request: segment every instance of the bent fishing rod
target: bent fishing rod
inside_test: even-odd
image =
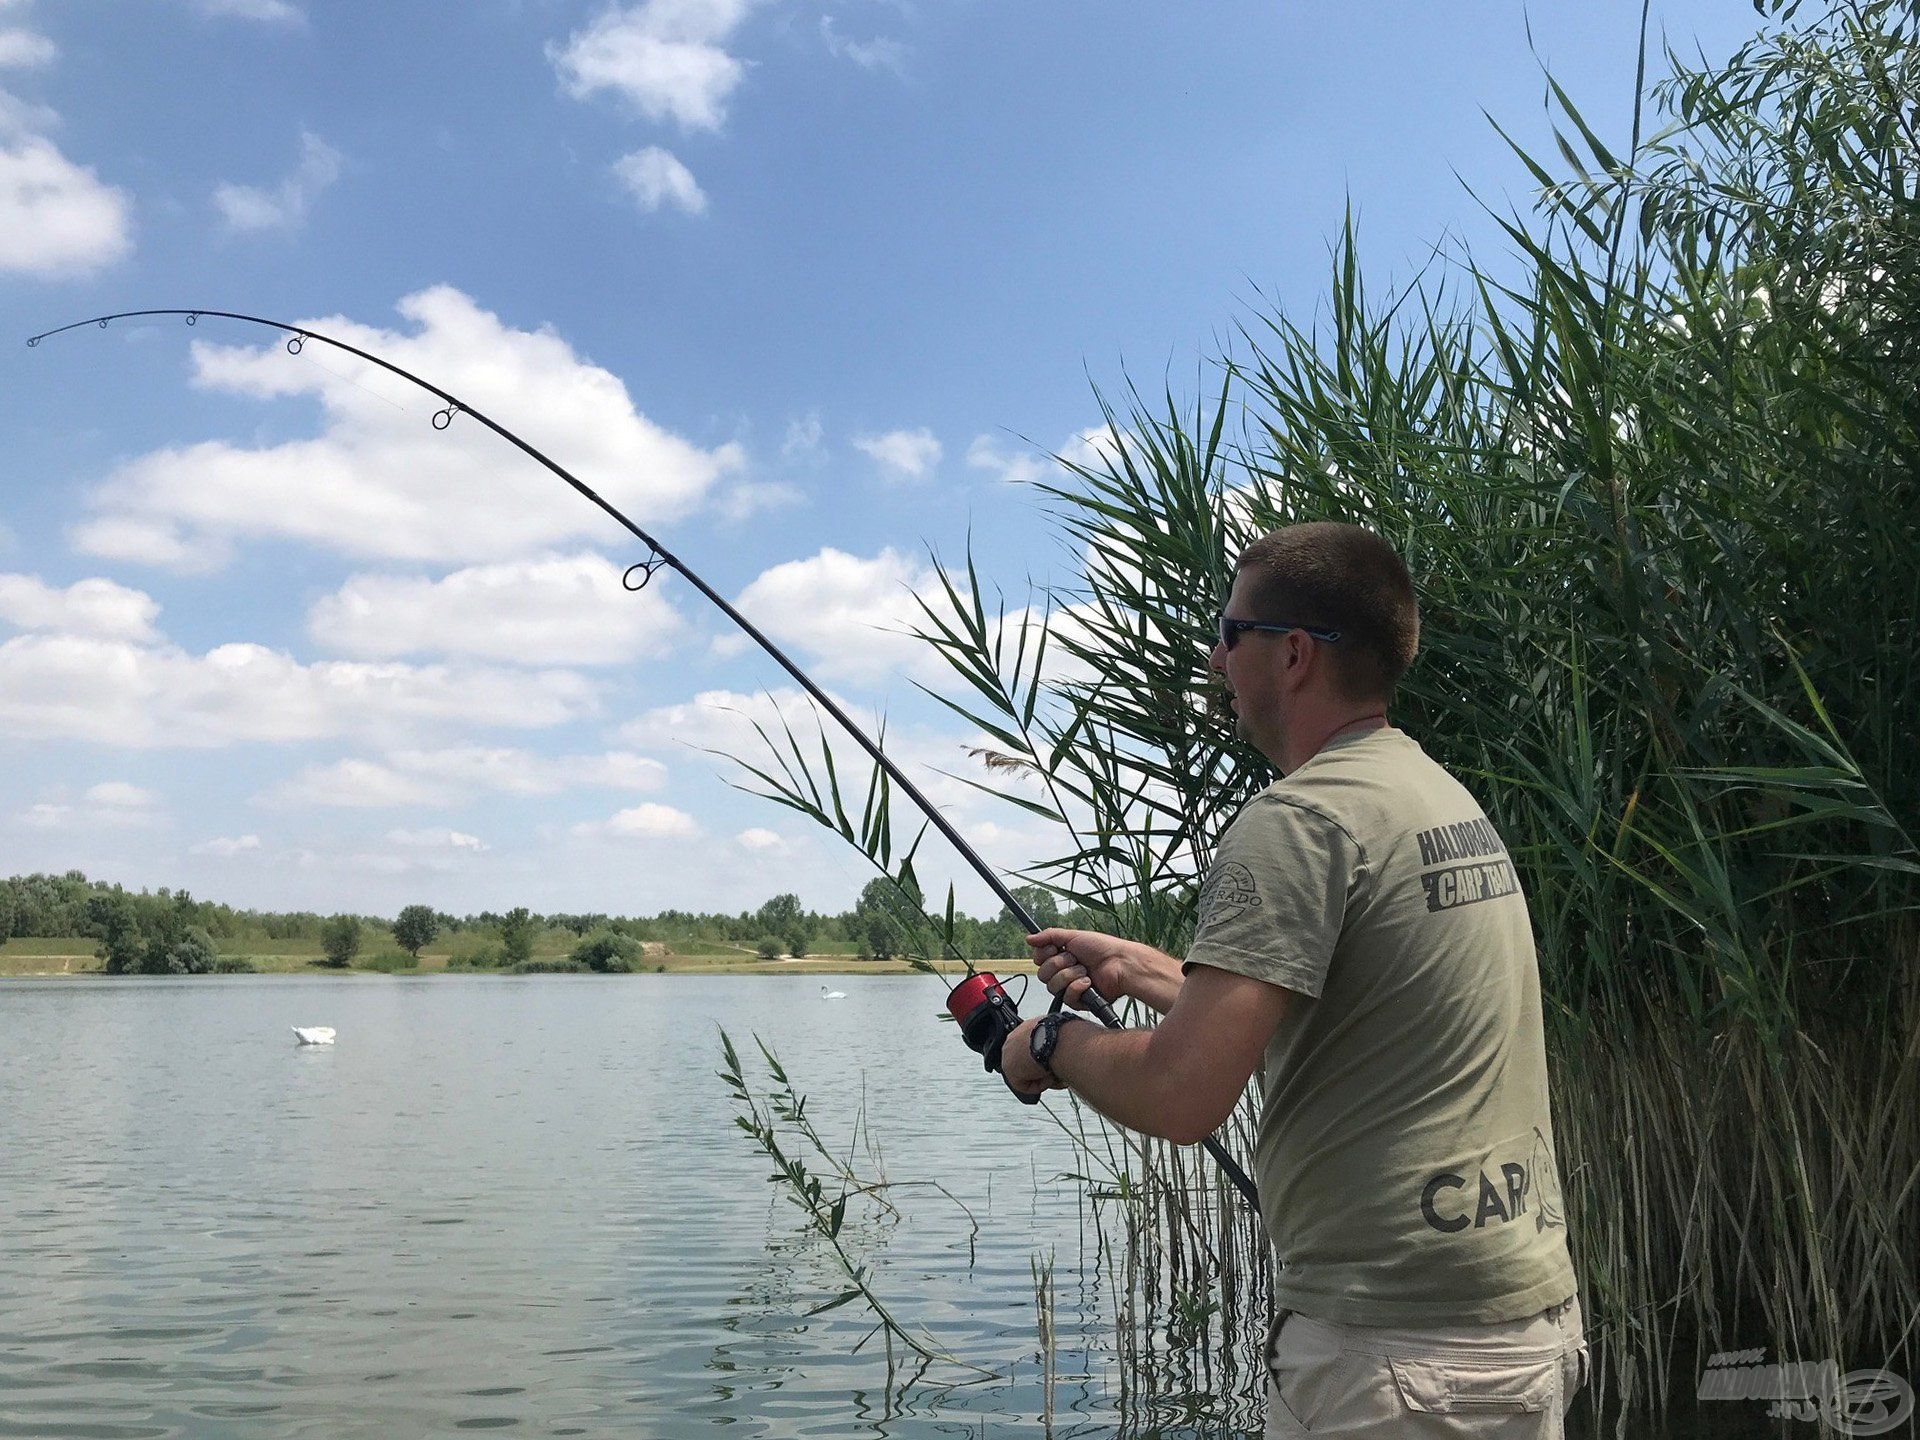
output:
[[[116,312],[64,325],[27,338],[28,349],[46,339],[90,326],[104,330],[115,320],[180,317],[192,327],[203,317],[230,320],[284,333],[287,353],[298,356],[309,340],[349,354],[392,374],[435,396],[446,406],[432,415],[433,428],[446,431],[457,416],[468,415],[555,475],[649,548],[649,557],[626,568],[621,581],[629,591],[642,591],[662,567],[675,571],[766,652],[851,737],[942,834],[1031,936],[1043,928],[1008,886],[878,744],[776,644],[666,546],[584,482],[525,439],[431,381],[362,348],[302,326],[238,312],[168,308]],[[1002,1046],[1021,1020],[1015,1001],[991,972],[978,972],[963,956],[967,977],[949,991],[948,1007],[969,1046],[982,1055],[987,1069],[999,1072]],[[1256,1211],[1259,1203],[1252,1181],[1215,1138],[1202,1144]],[[1089,985],[1078,1001],[1110,1029],[1123,1028],[1111,1004]],[[1039,1096],[1016,1093],[1023,1103],[1037,1104]],[[1055,995],[1050,1011],[1060,1011],[1065,995]]]

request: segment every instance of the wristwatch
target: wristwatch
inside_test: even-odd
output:
[[[1050,1076],[1057,1080],[1061,1080],[1051,1066],[1051,1058],[1057,1046],[1060,1031],[1065,1023],[1081,1019],[1078,1015],[1064,1011],[1051,1012],[1039,1019],[1030,1033],[1029,1046],[1031,1058]]]

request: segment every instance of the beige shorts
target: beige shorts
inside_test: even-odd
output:
[[[1335,1436],[1363,1440],[1561,1440],[1565,1410],[1587,1377],[1588,1354],[1576,1297],[1533,1317],[1508,1322],[1413,1329],[1335,1325],[1285,1311],[1276,1321],[1269,1352],[1267,1437]]]

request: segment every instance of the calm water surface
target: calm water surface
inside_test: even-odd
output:
[[[1078,1186],[1052,1178],[1075,1165],[1056,1128],[1009,1098],[936,1015],[943,990],[926,978],[834,977],[847,999],[826,1001],[814,977],[347,977],[7,981],[0,1000],[0,1437],[391,1437],[494,1430],[541,1436],[1043,1435],[1030,1256],[1054,1252],[1060,1345],[1053,1434],[1111,1433],[1118,1380],[1108,1351],[1113,1299],[1102,1291]],[[862,1102],[892,1179],[940,1180],[960,1204],[927,1189],[899,1190],[900,1221],[866,1224],[854,1239],[895,1311],[998,1379],[945,1370],[902,1388],[877,1348],[849,1353],[874,1322],[859,1304],[805,1318],[840,1289],[839,1274],[737,1129],[719,1066],[718,1023],[744,1045],[756,1031],[781,1054],[829,1138],[844,1136]],[[293,1024],[335,1025],[335,1047],[295,1047]]]

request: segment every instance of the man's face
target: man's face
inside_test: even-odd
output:
[[[1230,651],[1217,639],[1210,656],[1210,668],[1221,676],[1230,695],[1237,733],[1278,765],[1287,731],[1287,708],[1289,689],[1284,678],[1288,647],[1294,636],[1254,631],[1241,633]],[[1223,613],[1232,618],[1267,622],[1274,618],[1257,613],[1249,599],[1252,583],[1250,572],[1239,571]]]

